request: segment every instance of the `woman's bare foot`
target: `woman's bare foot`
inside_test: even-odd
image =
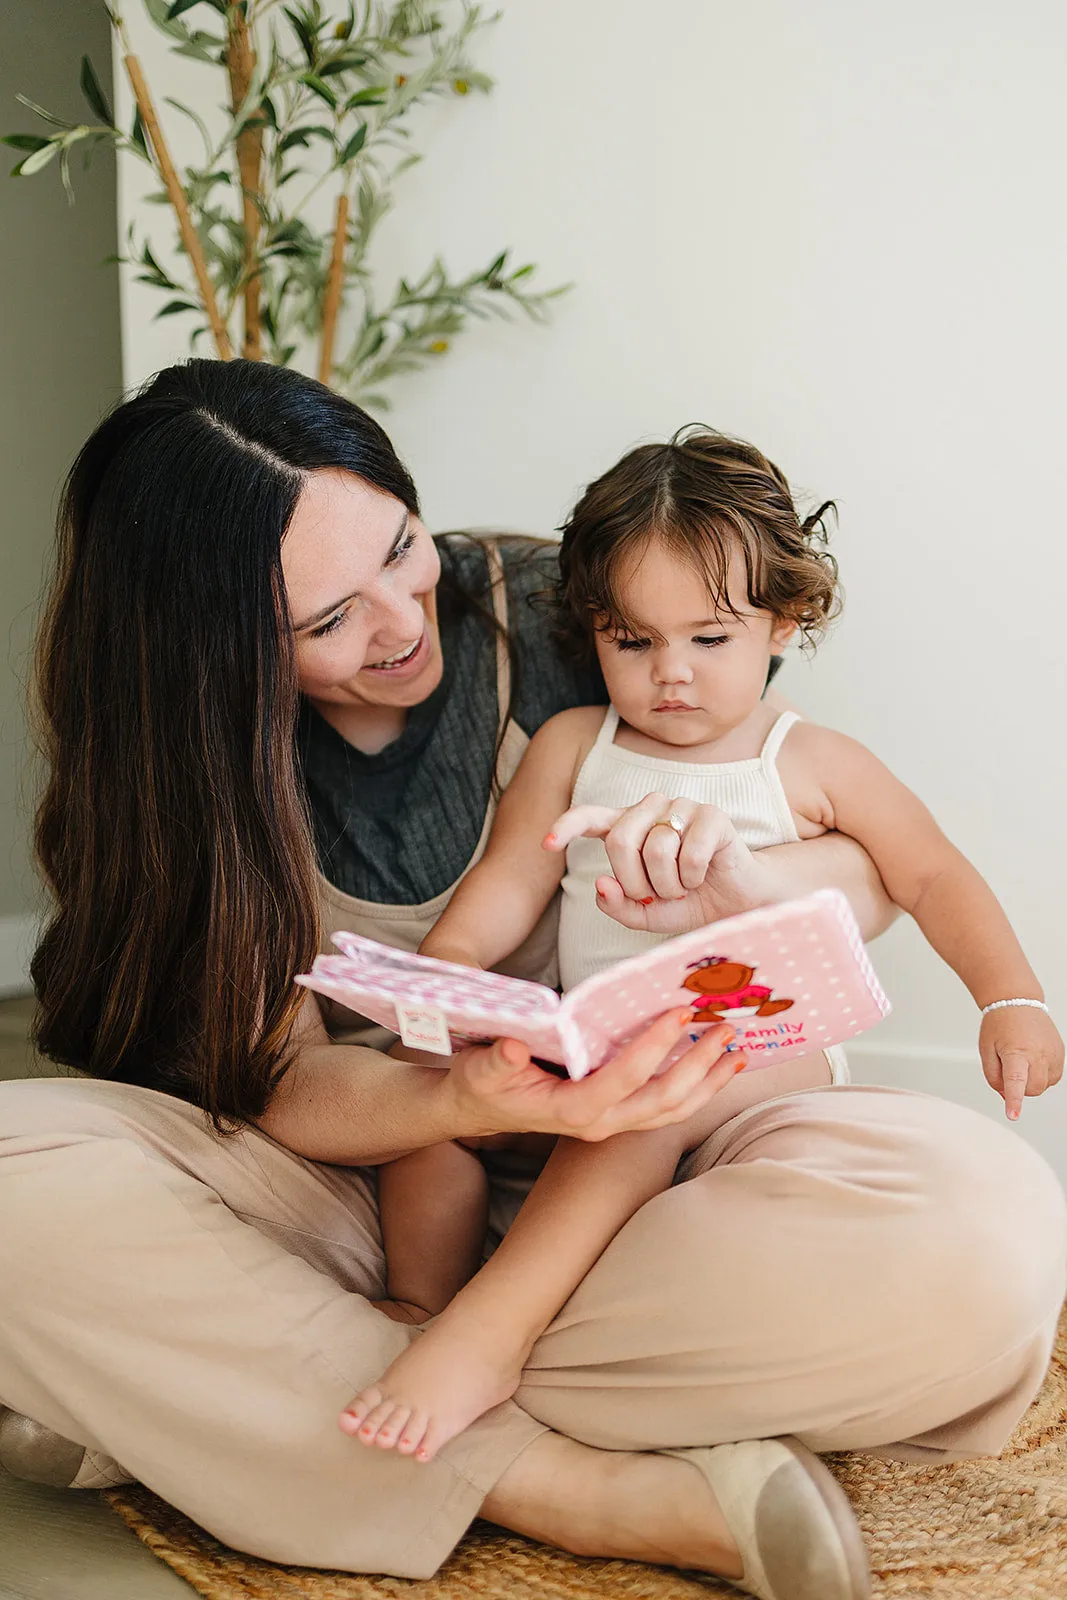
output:
[[[518,1387],[526,1350],[504,1351],[498,1337],[447,1311],[390,1365],[378,1382],[367,1387],[340,1413],[340,1428],[366,1444],[412,1456],[421,1463],[431,1460],[441,1447],[487,1411],[510,1397]]]

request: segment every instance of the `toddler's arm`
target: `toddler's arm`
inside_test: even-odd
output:
[[[916,919],[930,943],[963,980],[980,1008],[1009,997],[1043,1000],[1043,992],[1001,905],[980,874],[946,837],[924,804],[867,749],[843,734],[801,723],[789,736],[795,741],[791,760],[804,756],[817,780],[825,802],[816,820],[856,839],[869,852],[893,900]],[[992,1012],[983,1019],[980,1046],[986,1077],[1004,1096],[1009,1116],[1017,1116],[1023,1093],[1039,1094],[1062,1074],[1063,1044],[1048,1017],[1040,1009],[1019,1007]]]
[[[603,707],[583,707],[561,713],[539,728],[499,803],[484,856],[461,881],[446,910],[421,945],[419,953],[475,967],[490,968],[520,946],[534,928],[562,881],[565,858],[542,850],[542,837],[569,803],[577,772],[604,716]]]

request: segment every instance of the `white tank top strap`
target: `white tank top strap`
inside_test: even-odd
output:
[[[760,758],[765,770],[776,766],[777,757],[785,738],[794,725],[802,720],[800,714],[792,710],[787,710],[780,714],[767,735],[760,752]]]
[[[777,764],[777,758],[787,734],[802,719],[798,713],[790,710],[782,713],[774,723],[765,740],[760,753],[760,763],[769,794],[778,816],[781,842],[795,842],[799,836]]]
[[[595,739],[580,767],[572,792],[571,806],[585,802],[588,789],[592,786],[595,791],[603,782],[603,763],[606,755],[611,751],[619,721],[619,713],[610,704],[606,710]]]
[[[619,722],[619,715],[614,706],[609,704],[605,714],[592,749],[598,751],[613,746],[615,735]]]

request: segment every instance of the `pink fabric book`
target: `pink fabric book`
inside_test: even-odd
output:
[[[826,889],[797,900],[747,912],[666,941],[589,978],[563,996],[546,986],[404,952],[355,934],[340,932],[332,938],[343,954],[317,957],[311,972],[295,980],[397,1033],[407,1045],[445,1056],[473,1041],[511,1036],[526,1043],[534,1056],[565,1066],[572,1078],[585,1077],[663,1011],[688,1004],[694,1007],[693,1025],[664,1063],[665,1067],[709,1026],[727,1020],[737,1031],[732,1050],[745,1052],[750,1068],[824,1049],[855,1037],[883,1018],[891,1009],[868,958],[848,901],[839,890]]]

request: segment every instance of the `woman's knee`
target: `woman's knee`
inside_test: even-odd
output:
[[[1057,1313],[1067,1291],[1067,1204],[1062,1187],[1048,1163],[1021,1136],[984,1115],[953,1107],[940,1114],[944,1139],[926,1145],[929,1236],[940,1236],[936,1253],[947,1273],[945,1302],[951,1301],[960,1339],[985,1346],[993,1339],[1003,1348],[1026,1339]]]

